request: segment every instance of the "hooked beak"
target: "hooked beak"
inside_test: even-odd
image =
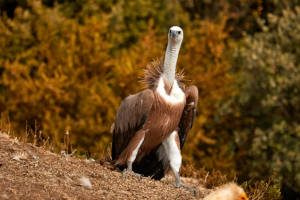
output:
[[[176,35],[175,31],[171,31],[170,34],[170,38],[175,38],[176,36]]]

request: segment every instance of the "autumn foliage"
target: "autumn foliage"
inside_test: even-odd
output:
[[[52,139],[59,150],[67,130],[70,135],[70,145],[79,152],[89,151],[93,148],[102,150],[111,145],[110,127],[120,104],[126,96],[143,90],[144,86],[139,80],[146,66],[155,59],[163,58],[166,47],[168,29],[174,25],[178,25],[184,30],[184,38],[178,61],[177,70],[185,69],[186,85],[196,85],[199,90],[199,99],[196,119],[182,152],[184,162],[191,160],[197,168],[203,167],[207,170],[217,169],[231,178],[237,173],[240,180],[246,181],[254,175],[267,180],[275,167],[278,171],[278,180],[297,194],[300,190],[300,156],[299,145],[300,139],[299,102],[300,40],[299,36],[300,4],[294,1],[274,1],[270,0],[232,1],[223,0],[213,1],[153,1],[111,1],[91,0],[79,1],[57,0],[39,0],[15,1],[14,7],[1,0],[0,33],[0,104],[1,120],[10,122],[14,135],[21,136],[28,127],[34,129],[36,121],[43,137]]]

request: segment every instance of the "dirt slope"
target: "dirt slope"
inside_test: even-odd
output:
[[[23,144],[15,140],[10,139],[6,134],[0,132],[0,199],[200,199],[210,191],[198,185],[197,181],[189,179],[183,179],[184,183],[191,186],[196,186],[197,195],[195,197],[192,192],[182,188],[176,188],[167,184],[172,182],[172,178],[159,181],[152,180],[148,178],[141,179],[133,176],[124,177],[120,172],[114,171],[95,162],[89,162],[71,157],[64,157],[60,155],[51,153],[41,148],[33,146],[32,144]],[[91,188],[80,181],[83,176],[91,182]]]

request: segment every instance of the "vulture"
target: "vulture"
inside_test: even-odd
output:
[[[247,196],[243,189],[236,184],[234,183],[228,183],[224,185],[211,193],[204,198],[203,200],[248,200]]]
[[[176,65],[178,56],[183,38],[183,31],[179,26],[174,26],[169,29],[168,36],[168,43],[164,59],[153,61],[151,65],[148,65],[148,69],[144,70],[145,75],[141,81],[147,84],[148,89],[133,95],[130,95],[124,99],[119,108],[116,115],[115,120],[111,127],[111,132],[113,133],[112,152],[112,158],[116,166],[125,171],[140,174],[144,176],[150,176],[154,179],[159,180],[167,173],[172,170],[175,176],[175,185],[179,187],[188,187],[184,185],[180,179],[179,172],[182,160],[181,151],[186,139],[188,132],[192,128],[198,100],[198,89],[194,86],[187,87],[183,84],[184,76],[183,72],[179,73],[176,72]]]

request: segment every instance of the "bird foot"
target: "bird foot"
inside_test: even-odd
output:
[[[198,195],[197,194],[196,190],[192,189],[195,187],[190,187],[186,185],[181,182],[177,183],[171,184],[169,184],[175,187],[181,187],[186,189],[192,192],[193,192],[194,196]]]
[[[137,177],[141,179],[144,177],[142,174],[140,174],[136,173],[131,170],[128,170],[126,169],[122,172],[123,178],[127,178],[128,176],[132,176]]]

